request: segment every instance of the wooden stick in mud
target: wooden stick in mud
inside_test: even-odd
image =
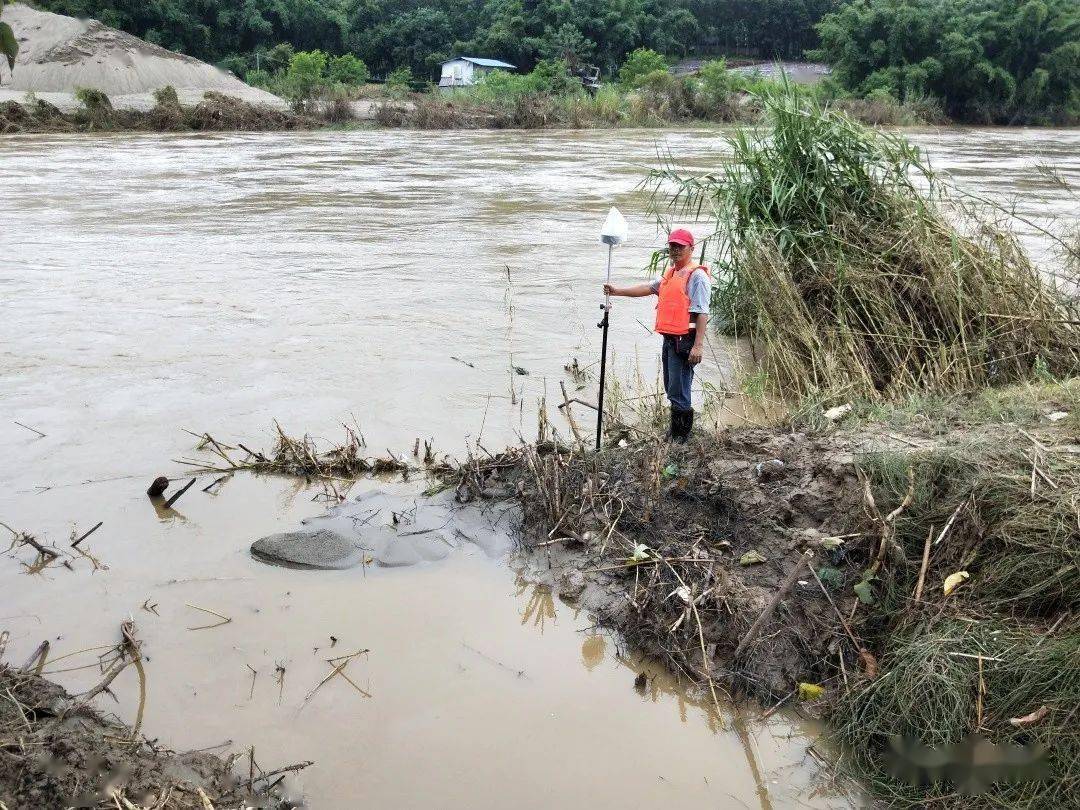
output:
[[[808,566],[811,573],[840,621],[843,628],[855,646],[857,650],[862,650],[862,645],[855,636],[848,623],[841,614],[832,597],[824,585],[817,573],[812,566]]]
[[[305,761],[263,773],[251,781],[256,782],[267,780],[272,777],[278,775],[302,770],[313,765],[314,761]]]
[[[87,538],[103,525],[103,521],[99,521],[96,525],[72,542],[70,546],[72,548],[77,548],[80,543]]]
[[[108,688],[115,679],[131,662],[130,660],[125,660],[121,657],[108,672],[104,679],[100,683],[84,694],[80,695],[80,705],[85,705],[93,698]]]
[[[926,575],[928,568],[930,548],[934,530],[934,526],[932,524],[925,542],[916,587],[912,597],[916,602],[921,600]]]
[[[787,576],[757,619],[752,625],[734,652],[733,659],[738,659],[750,644],[755,640],[774,612],[779,603],[793,587],[803,567],[809,563],[811,552],[807,551],[800,558],[792,570]]]
[[[168,509],[192,486],[196,483],[197,479],[193,477],[185,486],[175,493],[164,503],[163,508]]]
[[[40,555],[53,559],[57,558],[60,555],[58,551],[48,548],[42,545],[29,534],[24,532],[16,534],[16,542],[30,546],[36,550]]]
[[[46,437],[46,434],[34,428],[17,421],[14,421],[14,424],[37,434],[41,437]]]
[[[563,398],[563,405],[559,407],[564,408],[564,412],[572,432],[578,444],[584,446],[584,441],[582,437],[573,415],[570,400],[564,383],[561,379],[559,383]]]
[[[34,675],[40,675],[44,667],[50,648],[50,642],[46,639],[37,647],[31,656],[21,668],[25,671],[29,669],[36,664],[34,671]]]
[[[269,462],[269,460],[261,453],[253,451],[248,448],[242,443],[238,443],[239,448],[243,450],[253,457],[262,462]]]

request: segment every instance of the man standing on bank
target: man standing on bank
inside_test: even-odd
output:
[[[691,402],[691,388],[695,366],[701,362],[709,310],[711,278],[707,267],[692,262],[694,236],[686,229],[675,229],[668,235],[668,251],[671,264],[658,281],[623,287],[604,284],[605,295],[633,297],[658,296],[655,331],[663,336],[662,359],[664,384],[671,407],[670,437],[676,442],[684,443],[691,432],[694,414]]]

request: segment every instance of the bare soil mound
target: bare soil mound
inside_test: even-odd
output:
[[[281,107],[285,103],[274,95],[250,86],[231,75],[189,56],[171,51],[91,19],[83,20],[38,10],[17,2],[4,8],[3,19],[12,27],[20,47],[14,71],[8,71],[6,63],[0,66],[0,83],[6,91],[72,94],[79,88],[96,89],[111,97],[146,96],[146,107],[153,106],[148,94],[165,86],[175,87],[182,103],[197,103],[206,91],[215,91],[249,102]]]

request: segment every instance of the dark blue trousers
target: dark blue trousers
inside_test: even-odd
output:
[[[694,367],[687,360],[695,339],[693,330],[690,334],[681,336],[663,335],[662,365],[665,390],[672,407],[681,410],[690,410],[692,406],[691,401],[691,387],[694,376]]]

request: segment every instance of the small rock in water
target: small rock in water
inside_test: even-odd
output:
[[[342,569],[351,567],[361,562],[362,550],[358,543],[338,533],[324,529],[313,532],[289,532],[267,536],[256,541],[250,547],[251,554],[261,561],[273,564],[318,569]]]

